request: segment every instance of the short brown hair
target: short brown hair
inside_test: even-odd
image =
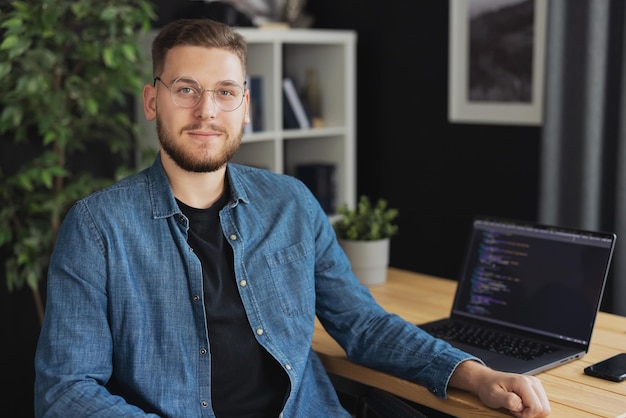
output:
[[[159,76],[163,69],[167,52],[174,47],[184,45],[223,49],[234,53],[239,59],[241,63],[244,77],[246,73],[246,67],[247,43],[244,37],[235,31],[229,26],[223,23],[209,19],[179,19],[165,25],[159,32],[152,44],[152,52],[153,76]]]

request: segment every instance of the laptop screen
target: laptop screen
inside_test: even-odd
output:
[[[506,220],[486,218],[479,218],[474,221],[468,249],[453,308],[453,314],[475,318],[579,344],[588,344],[600,304],[614,245],[615,234],[585,231]]]

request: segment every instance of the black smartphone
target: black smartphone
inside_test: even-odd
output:
[[[584,369],[584,373],[588,375],[616,382],[622,381],[626,379],[626,353],[621,353],[589,366]]]

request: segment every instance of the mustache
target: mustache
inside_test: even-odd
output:
[[[205,130],[209,130],[218,132],[222,133],[226,133],[226,130],[222,127],[214,123],[210,123],[208,124],[194,124],[185,126],[181,129],[181,133],[185,132],[186,131]]]

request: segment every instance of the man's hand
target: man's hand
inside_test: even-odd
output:
[[[469,391],[477,395],[484,404],[492,408],[504,408],[512,412],[516,417],[525,418],[549,416],[551,410],[549,401],[540,380],[534,376],[506,373],[493,370],[475,361],[465,361],[459,365],[451,377],[450,386]]]

